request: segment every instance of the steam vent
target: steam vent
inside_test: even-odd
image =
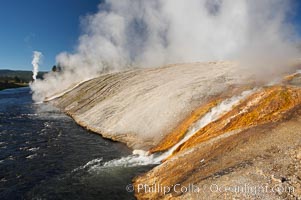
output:
[[[151,69],[140,69],[104,75],[82,83],[73,89],[50,101],[74,118],[77,123],[86,128],[107,138],[125,143],[136,152],[145,152],[137,154],[135,159],[143,158],[156,165],[150,171],[133,179],[136,198],[141,199],[228,199],[234,198],[251,199],[257,198],[268,199],[286,198],[293,199],[301,195],[301,133],[301,87],[301,78],[299,73],[287,73],[272,82],[255,79],[252,73],[246,73],[234,62],[211,62],[170,65]],[[272,193],[266,192],[257,193],[253,191],[238,192],[239,190],[251,188],[251,185],[267,185],[266,190],[272,189],[276,186],[289,189]],[[234,185],[238,185],[236,190],[231,192],[226,191],[225,187]],[[295,65],[292,70],[297,70]],[[223,188],[217,187],[223,184]]]

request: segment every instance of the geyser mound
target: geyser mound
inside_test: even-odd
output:
[[[123,72],[107,74],[80,84],[79,86],[53,101],[53,103],[69,114],[80,124],[85,127],[106,137],[123,142],[135,149],[148,149],[156,144],[196,108],[209,99],[214,98],[219,95],[230,93],[236,86],[250,82],[246,73],[240,71],[237,63],[229,62],[213,62],[209,63],[198,63],[173,65],[152,69],[140,69]]]

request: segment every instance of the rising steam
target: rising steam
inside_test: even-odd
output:
[[[38,51],[34,51],[33,54],[32,67],[33,65],[33,72],[32,70],[33,74],[32,77],[35,82],[36,80],[36,78],[38,74],[40,59],[42,57],[42,53]]]
[[[109,71],[122,70],[131,67],[151,67],[171,63],[220,60],[234,60],[238,61],[249,70],[258,71],[262,74],[285,70],[284,66],[288,60],[296,58],[298,52],[295,45],[297,39],[294,33],[293,26],[287,21],[287,16],[292,13],[292,1],[288,0],[169,0],[154,0],[150,1],[136,0],[108,0],[100,4],[97,13],[86,17],[82,22],[83,32],[79,39],[79,43],[73,54],[63,52],[57,56],[57,63],[64,69],[60,74],[51,73],[46,76],[44,81],[37,81],[31,86],[35,93],[34,98],[40,99],[66,89],[79,82],[93,77],[98,73]],[[60,82],[60,87],[57,87],[57,82]]]

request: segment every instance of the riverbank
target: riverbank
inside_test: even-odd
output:
[[[15,70],[1,69],[0,72],[0,90],[15,88],[26,87],[28,87],[30,82],[32,81],[32,71]],[[37,78],[42,79],[43,79],[43,76],[48,72],[38,72]]]
[[[27,87],[30,85],[27,83],[21,83],[7,82],[9,83],[0,82],[0,91],[5,89],[18,88],[23,87]]]

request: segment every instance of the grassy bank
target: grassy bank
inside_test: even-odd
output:
[[[16,88],[22,87],[26,87],[30,84],[26,83],[22,83],[8,82],[9,83],[0,82],[0,91],[5,89]]]
[[[8,89],[13,88],[26,87],[28,86],[30,81],[32,81],[32,72],[30,71],[26,71],[16,70],[18,71],[12,70],[0,70],[0,90]],[[42,79],[44,74],[47,72],[39,72],[37,78]]]

